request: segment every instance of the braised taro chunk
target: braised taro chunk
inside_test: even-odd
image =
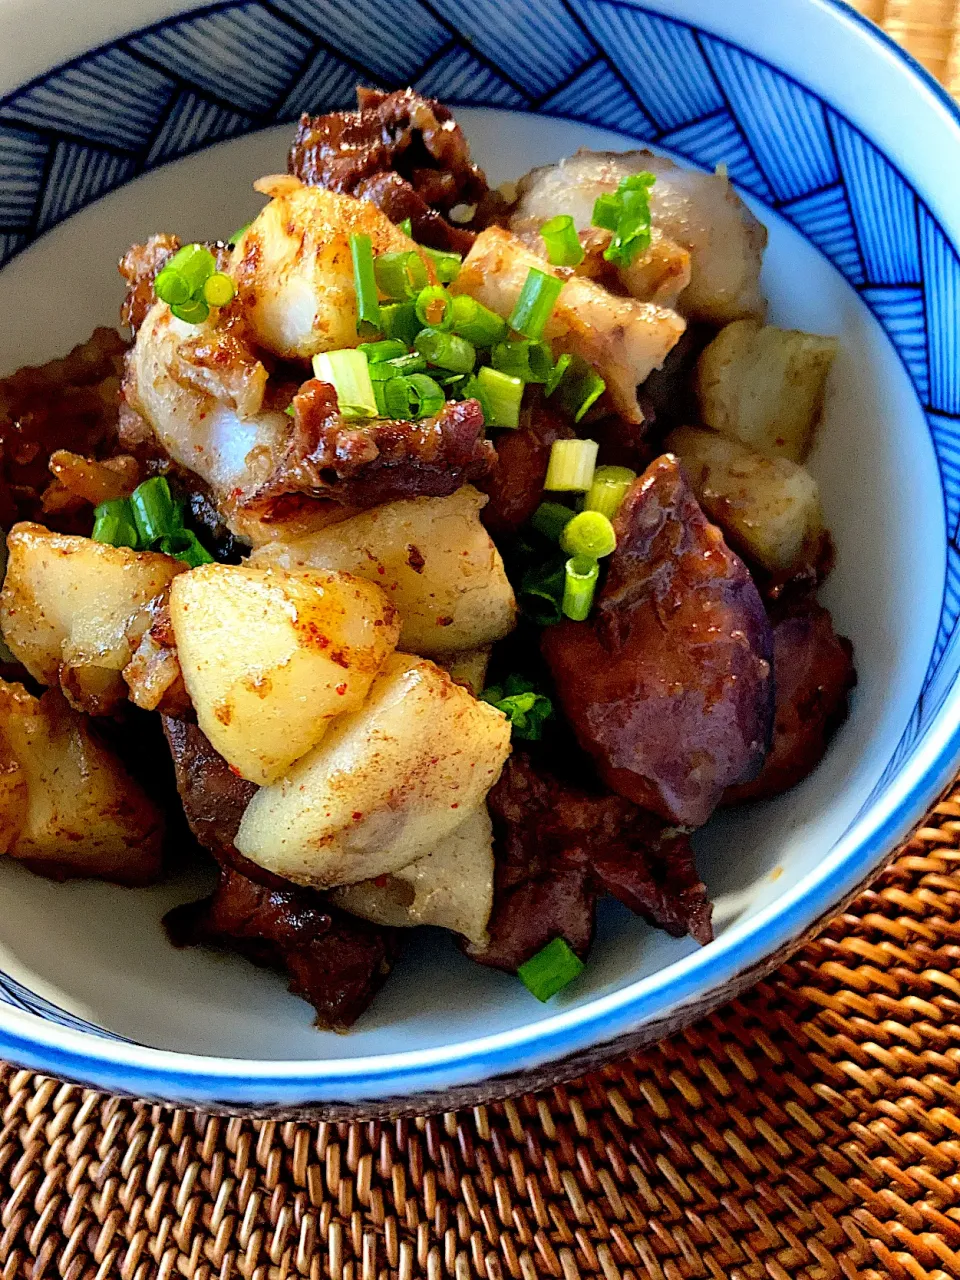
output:
[[[234,773],[195,724],[164,716],[164,728],[175,764],[177,785],[189,825],[196,839],[214,854],[221,867],[219,885],[209,898],[173,909],[164,920],[172,939],[177,946],[208,945],[234,950],[258,963],[287,970],[292,990],[308,999],[316,1010],[318,1027],[342,1030],[354,1022],[382,985],[400,948],[397,931],[373,927],[331,906],[321,894],[293,885],[242,858],[233,843],[245,809],[257,788]]]
[[[829,612],[811,600],[798,612],[781,619],[773,629],[776,716],[772,746],[760,774],[752,781],[727,790],[723,802],[733,804],[748,800],[767,799],[787,791],[812,772],[823,757],[833,735],[846,718],[849,694],[856,682],[851,642],[835,634]]]
[[[359,110],[312,117],[303,114],[289,157],[289,171],[311,186],[320,186],[372,201],[395,223],[410,217],[415,240],[435,248],[467,253],[474,235],[462,226],[453,225],[448,216],[458,206],[490,206],[494,199],[482,171],[471,162],[468,143],[448,108],[409,89],[388,93],[368,88],[358,88]]]
[[[584,956],[592,939],[595,902],[600,894],[608,891],[653,924],[678,937],[688,932],[700,943],[711,941],[710,905],[696,871],[688,838],[618,795],[589,791],[559,778],[525,753],[514,753],[489,797],[495,835],[496,871],[495,905],[489,928],[490,942],[486,948],[469,947],[468,954],[478,962],[513,971],[555,937],[562,936],[577,954]]]
[[[703,515],[675,457],[663,455],[634,483],[615,520],[618,545],[592,619],[586,623],[563,622],[543,632],[542,648],[553,674],[561,703],[582,745],[593,757],[603,780],[616,791],[673,823],[697,827],[706,822],[727,785],[753,778],[762,764],[770,734],[773,698],[771,629],[757,591],[745,566],[726,546],[719,531]]]

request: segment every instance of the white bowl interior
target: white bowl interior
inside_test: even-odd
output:
[[[823,594],[841,631],[853,638],[860,681],[849,719],[817,773],[778,801],[723,814],[698,839],[703,873],[717,904],[718,933],[748,919],[813,870],[859,811],[900,736],[917,697],[933,644],[943,582],[943,515],[935,460],[926,424],[898,356],[864,304],[831,265],[784,221],[757,205],[770,233],[765,280],[774,323],[840,335],[842,343],[820,442],[811,466],[821,484],[826,514],[837,544],[837,566]],[[91,883],[51,884],[9,863],[0,866],[0,968],[56,1004],[126,1038],[169,1050],[265,1060],[339,1058],[430,1048],[531,1024],[560,1008],[583,1004],[663,968],[697,948],[651,929],[611,901],[600,912],[598,938],[585,975],[549,1006],[538,1005],[516,979],[469,964],[446,936],[421,931],[376,1002],[348,1037],[315,1031],[309,1005],[287,993],[283,979],[235,958],[169,946],[159,923],[165,910],[205,887],[202,873],[137,892]],[[112,265],[129,243],[162,229],[200,240],[230,233],[260,207],[251,180],[283,168],[291,130],[287,126],[218,146],[138,179],[59,226],[0,272],[0,306],[8,319],[0,332],[0,370],[47,359],[86,337],[95,324],[114,324],[121,290]],[[627,148],[636,144],[618,135],[554,119],[496,111],[461,110],[475,154],[496,183],[585,146]]]

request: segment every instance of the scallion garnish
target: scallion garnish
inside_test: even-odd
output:
[[[559,542],[564,530],[574,517],[575,513],[568,507],[560,503],[547,501],[540,504],[531,518],[531,524],[539,532],[552,541]]]
[[[414,373],[423,372],[427,369],[427,361],[421,356],[415,353],[407,353],[401,356],[391,359],[370,364],[369,369],[370,376],[374,384],[387,381],[393,377],[406,376]]]
[[[606,260],[622,268],[628,268],[637,256],[648,249],[651,241],[650,191],[656,180],[652,173],[640,172],[623,178],[615,193],[607,193],[599,197],[595,203],[592,219],[593,225],[612,231],[613,236],[603,255]]]
[[[118,498],[104,502],[95,507],[92,539],[97,542],[114,546],[137,549],[139,545],[139,537],[128,499]]]
[[[203,288],[203,300],[210,306],[222,307],[228,304],[236,294],[236,287],[230,276],[222,272],[216,272],[205,281]]]
[[[207,247],[197,242],[180,248],[166,264],[166,268],[178,272],[187,282],[190,288],[190,295],[195,296],[200,293],[206,281],[216,270],[216,259]]]
[[[599,444],[592,440],[566,439],[555,441],[552,445],[544,487],[547,491],[562,492],[587,492],[592,484]]]
[[[362,326],[367,325],[375,329],[380,329],[381,319],[371,239],[369,235],[356,233],[349,237],[357,305],[357,322],[358,332],[362,332]]]
[[[182,305],[190,300],[192,293],[190,285],[185,276],[174,268],[168,265],[161,270],[154,279],[154,291],[158,299],[170,305]]]
[[[570,983],[583,972],[585,966],[562,937],[556,937],[517,970],[518,976],[530,992],[541,1002],[547,1001]]]
[[[531,268],[529,272],[508,322],[510,327],[523,336],[532,340],[539,340],[551,315],[563,285],[562,281],[536,268]]]
[[[246,232],[252,224],[252,222],[248,222],[234,232],[226,242],[229,247],[233,247],[242,239]]]
[[[392,300],[401,302],[416,297],[428,283],[427,271],[419,252],[408,250],[378,255],[374,261],[374,270],[377,285],[382,293]]]
[[[444,332],[432,327],[420,329],[414,342],[415,350],[431,364],[454,373],[468,373],[472,371],[476,362],[476,351],[472,344],[462,337],[449,332]]]
[[[565,527],[560,538],[560,545],[570,556],[598,560],[612,554],[617,545],[615,532],[611,521],[600,512],[584,510],[573,517]]]
[[[417,420],[439,413],[446,401],[444,391],[433,378],[421,373],[417,373],[404,377],[395,377],[382,384],[382,394],[387,417],[403,420]]]
[[[181,527],[159,541],[159,547],[162,552],[186,564],[191,568],[195,568],[203,564],[212,563],[214,558],[210,554],[202,545],[191,530]]]
[[[404,356],[408,353],[408,346],[398,339],[387,339],[379,341],[358,344],[357,350],[363,352],[371,366],[377,363],[387,361]]]
[[[479,698],[502,711],[510,721],[513,738],[529,741],[541,740],[544,722],[553,714],[553,705],[550,699],[537,692],[534,683],[512,674],[503,687],[495,686],[484,690]]]
[[[381,329],[385,337],[399,340],[407,347],[411,346],[422,326],[416,315],[415,307],[412,301],[402,303],[390,304],[381,307]]]
[[[412,223],[411,218],[407,217],[402,220],[398,225],[398,229],[409,238],[412,238]]]
[[[508,332],[506,322],[494,312],[470,296],[465,294],[455,296],[452,301],[452,326],[453,332],[465,338],[478,347],[490,347],[504,338]]]
[[[620,507],[625,496],[637,477],[634,471],[625,467],[605,465],[596,468],[592,482],[584,501],[584,510],[599,512],[612,521]]]
[[[342,349],[336,351],[321,353],[313,357],[313,368],[315,377],[322,382],[332,385],[336,391],[339,410],[343,418],[359,419],[377,416],[378,408],[372,385],[367,359],[363,352],[353,349]]]
[[[511,376],[520,378],[523,382],[546,383],[554,369],[554,364],[550,347],[546,343],[522,340],[496,343],[491,352],[491,361],[494,368]]]
[[[552,395],[560,384],[564,376],[572,363],[573,357],[568,353],[563,353],[558,358],[546,380],[544,390],[544,394],[548,397]]]
[[[583,621],[588,617],[593,601],[599,574],[599,566],[596,560],[588,557],[575,556],[567,560],[565,567],[565,582],[561,608],[564,615],[574,621]]]
[[[174,532],[182,523],[171,493],[168,480],[165,476],[154,476],[143,482],[136,488],[129,501],[131,514],[137,529],[140,545],[147,546]]]
[[[438,281],[443,284],[454,282],[458,275],[462,264],[462,257],[453,251],[440,251],[422,245],[421,251],[426,254],[433,264]]]
[[[540,234],[546,244],[548,260],[552,265],[565,266],[577,266],[585,256],[572,216],[561,214],[550,219],[541,226]]]
[[[522,612],[537,626],[545,627],[560,622],[562,615],[562,605],[566,576],[564,559],[528,569],[521,578],[517,595]]]
[[[594,369],[579,358],[574,358],[570,364],[561,381],[559,388],[560,403],[563,411],[573,418],[575,422],[580,422],[588,411],[605,391],[606,387],[605,381]]]
[[[450,330],[453,324],[452,299],[444,287],[437,285],[432,285],[424,288],[418,293],[415,304],[416,315],[423,325],[445,331]]]
[[[477,372],[477,381],[484,410],[485,424],[489,427],[515,429],[519,427],[519,416],[524,387],[523,381],[519,378],[510,376],[491,367],[485,365]]]

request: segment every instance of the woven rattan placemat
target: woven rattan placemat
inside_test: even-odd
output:
[[[327,1280],[578,1280],[686,1280],[697,1276],[724,1280],[960,1280],[960,786],[928,815],[927,822],[866,894],[765,983],[679,1036],[575,1083],[505,1103],[395,1123],[310,1124],[224,1119],[113,1098],[0,1066],[0,1280],[215,1280]],[[862,0],[854,6],[878,21],[954,91],[960,90],[960,0]]]

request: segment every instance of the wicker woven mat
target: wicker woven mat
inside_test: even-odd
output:
[[[680,1036],[568,1086],[468,1111],[382,1124],[283,1124],[199,1115],[112,1098],[0,1066],[0,1280],[173,1280],[287,1280],[535,1280],[539,1276],[612,1280],[840,1280],[960,1280],[960,786],[941,804],[870,890],[767,982]],[[952,89],[960,91],[960,0],[862,0],[855,6],[879,22]]]

